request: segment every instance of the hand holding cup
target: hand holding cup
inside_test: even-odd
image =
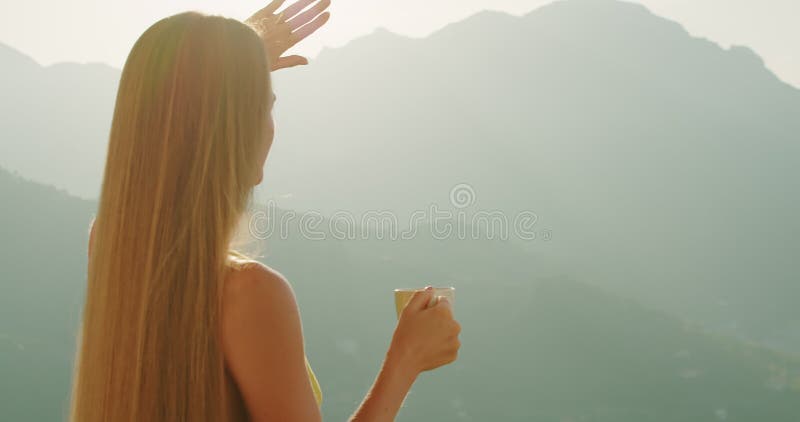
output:
[[[453,289],[448,293],[437,295],[436,290],[429,286],[425,289],[413,291],[409,294],[395,292],[399,320],[393,336],[392,341],[388,354],[390,358],[398,362],[404,368],[411,371],[415,374],[434,369],[452,362],[457,359],[460,343],[458,336],[461,330],[460,324],[453,318],[452,297]],[[405,305],[403,298],[407,295],[411,296]]]

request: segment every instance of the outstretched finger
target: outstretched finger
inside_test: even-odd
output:
[[[303,11],[307,7],[313,3],[318,0],[298,0],[297,2],[287,7],[283,12],[288,20]]]
[[[308,65],[308,61],[305,57],[293,55],[293,56],[280,57],[274,64],[272,67],[272,71],[280,69],[287,68],[304,65]]]
[[[296,31],[292,33],[292,45],[296,44],[315,32],[327,22],[330,16],[330,12],[325,12],[319,16],[310,23],[300,28]]]
[[[331,0],[322,0],[313,7],[289,20],[287,24],[292,31],[293,31],[303,26],[309,22],[328,8],[331,4]]]
[[[275,11],[285,3],[285,0],[274,0],[263,8],[256,12],[253,16],[253,18],[258,18],[267,17],[268,15],[272,15]]]

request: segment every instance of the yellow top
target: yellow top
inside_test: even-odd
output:
[[[307,370],[311,383],[314,394],[317,402],[320,407],[322,403],[322,393],[319,384],[313,371],[308,361],[307,356],[305,360]]]

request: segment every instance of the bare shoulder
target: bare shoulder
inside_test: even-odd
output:
[[[282,274],[266,265],[256,261],[250,261],[231,270],[226,278],[223,289],[223,303],[225,308],[246,311],[248,306],[255,306],[260,309],[266,306],[279,309],[296,307],[296,302],[294,292],[289,282]]]
[[[245,293],[255,293],[266,290],[274,290],[293,293],[291,286],[286,278],[276,270],[258,261],[249,261],[238,266],[230,271],[225,282],[224,293],[230,293],[234,295]]]
[[[293,289],[286,278],[277,271],[259,262],[253,261],[238,266],[228,273],[222,291],[222,313],[221,317],[223,346],[228,357],[234,359],[245,356],[245,361],[250,360],[249,355],[257,352],[263,357],[265,353],[264,349],[270,347],[268,340],[277,341],[286,347],[295,348],[299,351],[303,351],[302,328],[300,314]]]

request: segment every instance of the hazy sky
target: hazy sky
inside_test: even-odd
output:
[[[84,62],[103,62],[121,68],[132,44],[145,29],[160,18],[186,10],[196,10],[243,19],[269,1],[265,0],[78,0],[64,1],[42,0],[3,0],[0,10],[0,41],[26,53],[43,65],[61,61]],[[634,0],[644,4],[657,14],[682,23],[692,35],[704,37],[727,47],[733,44],[749,46],[762,56],[767,65],[782,79],[800,88],[800,0]],[[452,22],[460,20],[483,9],[499,10],[521,15],[552,0],[333,0],[331,20],[327,27],[307,41],[297,52],[313,56],[324,46],[341,46],[351,39],[371,32],[377,27],[384,27],[393,32],[415,37],[424,36]]]

